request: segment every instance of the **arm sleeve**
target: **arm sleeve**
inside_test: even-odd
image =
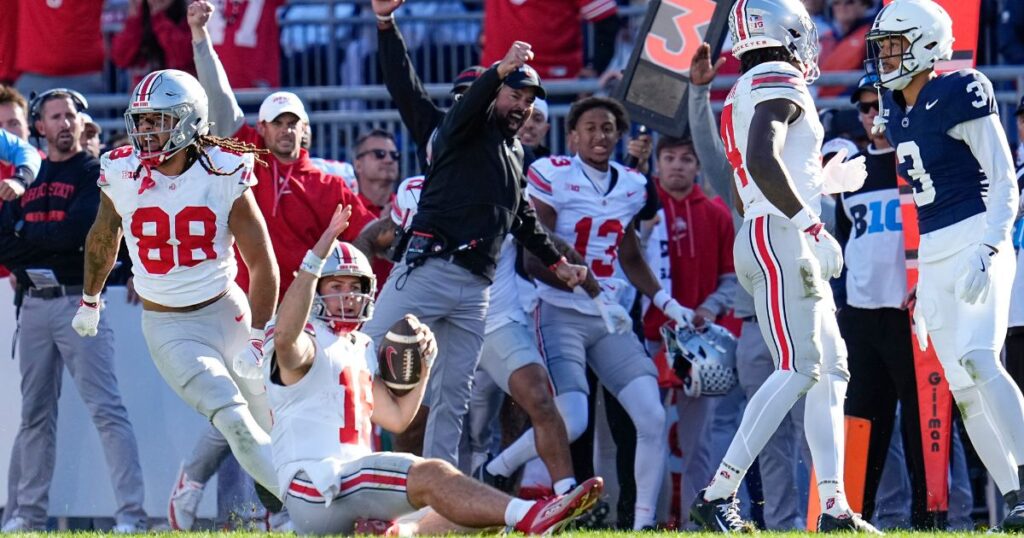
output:
[[[142,37],[142,26],[141,16],[137,16],[126,19],[121,31],[114,34],[111,43],[111,59],[116,66],[123,69],[133,66],[139,51]]]
[[[410,60],[404,39],[395,24],[388,30],[378,30],[378,57],[383,76],[384,82],[398,109],[404,125],[410,132],[416,145],[422,147],[427,144],[432,133],[444,115],[444,111],[433,102],[424,88]]]
[[[198,79],[207,94],[209,102],[210,120],[213,124],[210,132],[216,136],[229,137],[235,134],[245,123],[244,115],[235,98],[223,67],[209,40],[209,38],[200,43],[193,43],[193,53]]]
[[[645,185],[645,203],[636,216],[636,221],[646,221],[655,218],[661,206],[654,180],[650,177],[644,176],[646,180]]]
[[[557,208],[551,179],[552,173],[550,164],[551,160],[547,158],[537,160],[531,165],[527,171],[527,184],[526,193],[527,197],[535,198],[548,205]]]
[[[718,195],[722,197],[729,207],[733,207],[732,192],[733,167],[729,162],[716,123],[710,100],[710,85],[699,86],[689,85],[688,111],[694,148],[701,166],[702,176],[706,178]]]
[[[41,164],[41,159],[38,151],[27,142],[4,130],[0,130],[0,160],[12,163],[16,168],[25,167],[31,172],[33,178],[24,178],[27,179],[33,179],[38,175]]]
[[[1009,240],[1019,201],[1019,196],[1013,162],[1006,137],[997,115],[991,114],[959,124],[947,132],[950,136],[967,143],[989,181],[988,188],[986,219],[986,229],[983,239],[984,243],[995,247]]]
[[[702,302],[700,306],[709,310],[717,316],[725,314],[731,307],[736,291],[739,287],[738,279],[735,273],[726,273],[719,276],[716,290]]]
[[[487,110],[491,103],[502,82],[497,70],[496,65],[483,73],[453,106],[443,118],[439,127],[439,136],[443,137],[447,144],[456,144],[472,135],[481,126],[487,121]]]
[[[527,202],[524,191],[520,198],[517,213],[517,225],[513,227],[512,234],[525,248],[535,255],[546,265],[550,266],[559,260],[561,256],[542,227],[531,205]]]
[[[589,63],[598,74],[603,73],[607,68],[611,62],[615,54],[617,39],[620,27],[620,19],[613,10],[609,15],[593,23],[593,28],[595,43],[595,49]]]
[[[100,201],[100,192],[97,182],[99,169],[98,165],[82,170],[75,192],[66,210],[64,219],[59,221],[25,223],[21,234],[28,243],[41,250],[52,252],[78,251],[83,247],[87,235],[96,217]]]
[[[739,288],[739,283],[735,271],[732,245],[735,237],[735,231],[730,213],[723,208],[720,214],[718,223],[719,237],[718,267],[720,272],[716,290],[702,302],[701,306],[709,310],[719,316],[724,314],[732,307],[736,293]]]

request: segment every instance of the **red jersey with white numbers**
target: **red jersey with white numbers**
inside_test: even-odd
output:
[[[277,87],[280,83],[280,33],[276,15],[278,8],[284,4],[284,0],[212,0],[216,8],[207,25],[211,41],[227,74],[232,88]]]
[[[103,39],[100,25],[104,0],[4,0],[0,5],[18,4],[18,38],[16,54],[16,66],[18,71],[50,76],[64,76],[102,71],[104,59]],[[11,16],[5,9],[0,9],[0,18]]]
[[[583,21],[594,22],[602,20],[617,13],[616,0],[486,0],[484,7],[484,43],[481,65],[488,66],[502,59],[516,40],[532,44],[535,59],[529,63],[543,79],[575,78],[583,67],[583,38],[581,25]]]
[[[127,245],[133,264],[134,286],[140,297],[168,307],[184,307],[204,302],[224,292],[236,276],[237,268],[233,248],[234,238],[228,227],[229,214],[235,201],[255,183],[252,154],[236,154],[215,146],[204,148],[214,166],[232,175],[222,176],[210,174],[198,161],[177,177],[166,176],[154,169],[147,171],[139,167],[140,162],[130,146],[123,146],[101,156],[101,174],[97,184],[112,203],[121,219]]]

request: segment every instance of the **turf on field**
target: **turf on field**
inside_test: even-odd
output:
[[[677,538],[681,536],[689,538],[722,538],[723,534],[705,533],[679,533],[670,531],[641,533],[625,531],[574,531],[562,533],[558,536],[589,538],[622,538],[635,536],[655,538]],[[253,532],[233,531],[229,532],[177,532],[166,536],[173,536],[205,538],[264,538],[269,536],[290,537],[295,537],[295,534],[273,534]],[[888,532],[887,536],[898,538],[921,538],[938,536],[942,538],[952,538],[962,536],[979,536],[985,533],[980,532],[937,532],[933,533],[919,532]],[[108,537],[113,535],[97,532],[65,532],[17,534],[12,536],[41,536],[52,537],[64,535],[73,536],[77,538],[88,538],[94,536],[101,536]],[[762,532],[758,534],[767,538],[808,537],[809,533],[786,532],[786,533]],[[137,536],[158,536],[165,533],[137,534]],[[497,533],[466,536],[498,536]]]

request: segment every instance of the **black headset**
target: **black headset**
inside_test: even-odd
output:
[[[38,139],[42,135],[35,129],[35,122],[41,118],[41,108],[44,103],[55,94],[65,94],[70,97],[76,108],[79,113],[88,109],[88,103],[85,97],[80,93],[74,90],[66,88],[54,88],[37,95],[34,91],[30,97],[29,110],[30,119],[29,124],[31,134]]]

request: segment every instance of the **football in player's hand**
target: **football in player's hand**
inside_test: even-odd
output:
[[[416,333],[420,323],[415,316],[409,315],[394,323],[378,345],[378,358],[379,374],[385,385],[397,396],[404,395],[414,388],[421,380],[423,358],[421,354],[420,340],[422,337]]]

